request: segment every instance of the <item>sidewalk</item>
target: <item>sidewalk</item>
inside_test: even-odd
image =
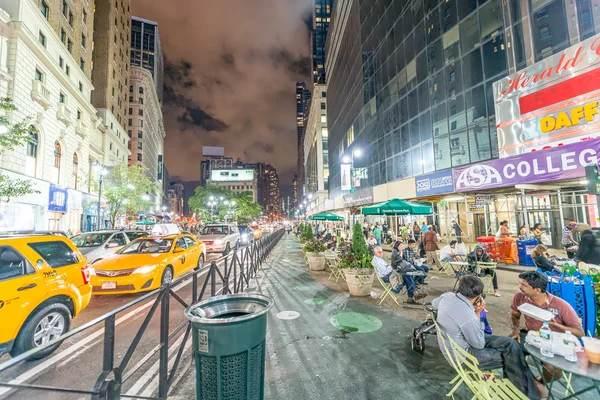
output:
[[[420,324],[426,313],[418,307],[418,318],[411,318],[391,312],[387,309],[349,296],[347,292],[338,292],[319,283],[308,272],[298,242],[291,236],[285,235],[274,250],[267,267],[261,270],[250,289],[275,299],[275,305],[269,313],[267,337],[265,395],[266,399],[379,399],[394,398],[423,400],[440,398],[451,389],[448,383],[455,375],[439,351],[435,337],[427,337],[425,354],[414,353],[410,347],[410,336],[413,328]],[[195,369],[190,367],[169,399],[195,398]],[[296,319],[284,319],[286,315],[277,314],[288,311],[300,313]],[[330,321],[338,319],[337,327]]]

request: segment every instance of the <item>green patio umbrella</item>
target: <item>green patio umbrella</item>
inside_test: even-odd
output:
[[[136,225],[140,226],[144,226],[155,225],[156,223],[152,221],[144,220],[140,220],[142,221],[136,221]]]
[[[426,215],[433,214],[432,207],[421,204],[398,199],[397,198],[388,201],[372,205],[373,206],[363,207],[361,211],[363,215]]]
[[[323,212],[310,216],[309,218],[310,220],[321,221],[343,221],[344,217],[328,212]]]

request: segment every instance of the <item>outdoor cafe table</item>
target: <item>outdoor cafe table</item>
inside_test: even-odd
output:
[[[600,365],[589,362],[583,350],[577,354],[578,358],[577,362],[571,362],[567,360],[562,356],[557,354],[549,358],[542,355],[539,348],[529,343],[524,344],[525,349],[535,360],[535,366],[543,380],[543,369],[542,362],[551,365],[557,369],[570,373],[574,376],[579,376],[588,379],[584,380],[580,379],[578,381],[583,388],[565,397],[556,397],[551,390],[555,382],[559,382],[563,387],[568,388],[561,382],[553,378],[548,382],[544,382],[549,391],[549,399],[556,399],[558,398],[563,400],[577,398],[585,393],[596,391],[600,397]],[[570,384],[574,383],[575,378],[573,377]]]
[[[460,261],[453,261],[448,263],[450,264],[450,265],[458,267],[458,270],[462,272],[466,272],[472,264],[468,262]]]

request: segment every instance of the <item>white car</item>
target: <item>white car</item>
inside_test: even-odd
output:
[[[240,234],[237,226],[230,224],[207,224],[199,234],[195,236],[206,245],[206,253],[221,253],[226,256],[230,251],[239,245],[240,238]]]
[[[84,233],[71,237],[70,239],[86,258],[88,263],[92,264],[97,261],[113,254],[119,248],[140,237],[148,236],[147,232],[136,230],[106,230]]]

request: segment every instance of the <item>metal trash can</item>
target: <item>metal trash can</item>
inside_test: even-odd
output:
[[[197,399],[264,400],[265,343],[267,324],[267,313],[273,304],[273,300],[260,294],[231,294],[229,295],[217,296],[192,305],[185,310],[185,315],[192,323],[193,344],[195,353]]]

